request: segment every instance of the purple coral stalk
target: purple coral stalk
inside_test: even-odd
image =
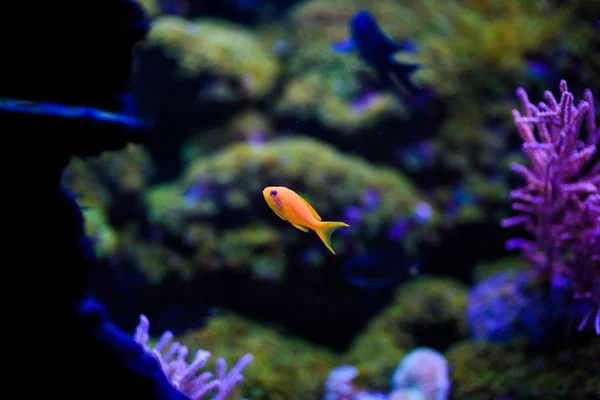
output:
[[[575,106],[573,95],[568,90],[566,81],[560,80],[561,97],[559,102],[549,90],[544,95],[547,102],[540,102],[537,106],[531,103],[524,89],[520,88],[516,91],[523,108],[523,114],[513,109],[513,117],[523,142],[523,149],[531,161],[531,169],[519,164],[513,164],[510,168],[525,178],[527,185],[512,192],[513,210],[519,211],[521,215],[503,220],[501,226],[506,227],[521,225],[533,236],[532,241],[519,238],[510,239],[506,245],[508,249],[518,248],[537,274],[549,282],[560,274],[567,277],[573,285],[575,299],[589,299],[595,306],[578,327],[581,331],[593,318],[596,333],[600,335],[600,163],[595,156],[600,138],[600,129],[596,127],[594,104],[592,93],[588,88],[584,93],[584,99]],[[585,122],[586,134],[584,139],[581,129]]]
[[[216,378],[211,380],[213,374],[209,372],[198,373],[203,366],[207,363],[211,355],[208,351],[198,350],[193,361],[188,366],[186,359],[189,349],[178,342],[172,342],[173,334],[169,331],[164,332],[154,348],[150,348],[147,343],[149,339],[149,319],[142,314],[134,336],[135,341],[156,357],[160,363],[164,372],[174,387],[193,400],[203,399],[210,393],[216,390],[216,394],[213,400],[225,400],[243,379],[242,371],[253,359],[252,354],[245,354],[227,374],[225,361],[222,357],[217,360],[217,371]]]

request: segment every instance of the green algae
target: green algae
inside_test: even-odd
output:
[[[166,56],[174,58],[177,64],[176,78],[185,79],[197,79],[203,76],[210,76],[218,79],[218,84],[213,83],[198,95],[216,100],[226,100],[259,99],[270,93],[279,73],[279,64],[275,56],[257,40],[250,30],[229,22],[207,18],[190,21],[177,16],[161,16],[155,20],[145,42],[140,48],[145,49],[157,47],[163,51]]]

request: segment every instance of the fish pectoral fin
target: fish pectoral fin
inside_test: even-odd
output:
[[[319,221],[322,221],[322,219],[315,209],[303,198],[300,196],[299,196],[306,205],[309,210],[310,211],[312,216]]]
[[[350,53],[354,51],[355,51],[356,47],[355,42],[351,39],[347,39],[340,41],[333,44],[331,48],[334,53],[343,54]]]
[[[286,219],[283,215],[283,214],[279,212],[275,212],[277,216],[279,216],[282,220],[286,221]]]
[[[301,225],[297,224],[292,224],[294,227],[305,232],[309,232],[309,229]]]

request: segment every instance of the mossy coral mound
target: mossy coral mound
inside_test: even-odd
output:
[[[232,314],[226,314],[212,317],[205,328],[176,339],[194,351],[199,348],[210,350],[212,354],[225,358],[230,367],[247,352],[253,353],[254,359],[244,372],[244,380],[241,386],[241,396],[246,398],[283,400],[296,399],[315,399],[320,397],[323,383],[331,369],[337,365],[337,356],[325,349],[286,335],[275,330]],[[211,365],[207,368],[214,368],[217,356],[211,358]]]
[[[213,19],[202,19],[190,21],[177,16],[161,16],[155,20],[142,49],[157,46],[167,55],[174,58],[177,64],[177,74],[180,78],[197,79],[204,77],[215,78],[205,84],[199,96],[209,95],[212,100],[225,99],[235,100],[250,99],[260,99],[271,91],[279,73],[278,59],[257,40],[252,32],[243,27],[224,21]]]
[[[501,2],[493,1],[449,1],[442,3],[431,0],[421,1],[411,1],[403,4],[412,9],[413,19],[412,26],[420,22],[420,27],[414,27],[422,45],[423,51],[423,58],[431,68],[424,69],[422,73],[424,80],[434,84],[437,90],[444,95],[460,92],[466,88],[461,83],[467,80],[472,83],[468,90],[490,90],[500,98],[506,91],[506,82],[500,79],[503,76],[527,76],[527,57],[532,52],[543,51],[544,46],[553,47],[560,41],[565,39],[561,37],[561,29],[569,19],[569,7],[560,7],[534,2],[511,0]],[[471,81],[486,70],[486,79]],[[576,33],[582,30],[577,28]]]
[[[153,163],[149,155],[143,146],[135,144],[130,144],[125,149],[118,151],[104,153],[97,158],[89,161],[100,171],[102,171],[104,177],[110,187],[119,194],[123,194],[140,193],[147,186],[153,175],[155,168]]]
[[[131,144],[124,149],[119,151],[106,152],[95,158],[87,159],[73,158],[68,166],[63,177],[63,184],[79,197],[81,206],[96,207],[106,210],[113,205],[115,201],[114,197],[127,194],[139,194],[146,186],[151,178],[154,167],[150,158],[143,146]]]
[[[438,278],[419,278],[400,287],[392,304],[386,313],[390,321],[395,321],[397,327],[413,336],[417,346],[427,346],[442,349],[457,340],[465,338],[468,333],[466,317],[466,311],[468,292],[466,285],[452,279]],[[445,335],[438,335],[442,330]]]
[[[422,198],[410,181],[393,170],[372,165],[356,157],[343,154],[322,142],[306,138],[280,138],[259,146],[246,143],[235,144],[212,156],[191,163],[180,180],[171,185],[154,188],[146,194],[152,220],[196,249],[194,264],[209,268],[223,266],[239,268],[238,263],[253,264],[266,276],[281,276],[279,271],[291,260],[285,256],[292,250],[302,252],[313,246],[319,254],[328,254],[317,238],[306,235],[276,217],[265,203],[261,192],[266,186],[281,185],[292,188],[309,201],[325,220],[346,220],[348,207],[359,210],[361,218],[351,221],[351,229],[333,235],[333,246],[338,255],[352,255],[352,251],[366,251],[368,243],[386,241],[405,252],[415,252],[417,241],[432,234],[436,218],[435,209],[429,221],[416,223],[400,238],[391,238],[388,231],[398,218],[411,219]],[[242,248],[253,253],[239,258],[235,252]],[[274,268],[268,272],[263,269],[269,264]]]
[[[116,230],[113,228],[107,220],[106,215],[98,208],[90,208],[83,211],[85,227],[85,234],[89,237],[92,244],[98,257],[101,258],[107,257],[113,254],[117,250],[118,242],[118,238]]]
[[[105,212],[112,203],[112,196],[110,191],[103,180],[101,175],[88,160],[84,160],[79,158],[73,158],[66,169],[61,182],[77,197],[78,202],[81,206],[98,208]]]
[[[350,349],[344,356],[343,361],[355,365],[359,371],[356,383],[380,390],[389,390],[391,377],[399,361],[405,353],[417,346],[430,346],[442,350],[455,341],[466,338],[467,328],[465,312],[467,299],[467,289],[462,283],[453,280],[440,278],[420,278],[399,286],[393,302],[381,312],[353,342]]]
[[[138,145],[129,145],[123,150],[116,152],[107,152],[96,158],[90,159],[84,159],[76,158],[72,159],[63,176],[62,182],[77,198],[78,204],[83,207],[86,234],[90,237],[95,250],[100,258],[108,257],[116,252],[119,246],[119,236],[108,217],[111,211],[119,207],[122,198],[131,195],[139,195],[146,185],[152,174],[153,166],[144,148]]]
[[[593,337],[586,345],[572,346],[561,348],[531,350],[525,344],[518,342],[503,345],[499,344],[462,342],[453,346],[445,354],[449,364],[452,384],[452,398],[476,400],[503,398],[528,399],[595,399],[600,398],[600,382],[596,373],[600,370],[600,342]]]

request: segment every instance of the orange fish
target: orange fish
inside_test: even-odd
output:
[[[334,221],[332,222],[324,221],[310,204],[295,192],[285,187],[266,187],[262,192],[265,200],[269,206],[280,218],[289,222],[298,229],[307,232],[311,229],[316,232],[327,248],[334,254],[335,253],[330,244],[331,234],[339,228],[344,227],[349,227],[347,223]]]

